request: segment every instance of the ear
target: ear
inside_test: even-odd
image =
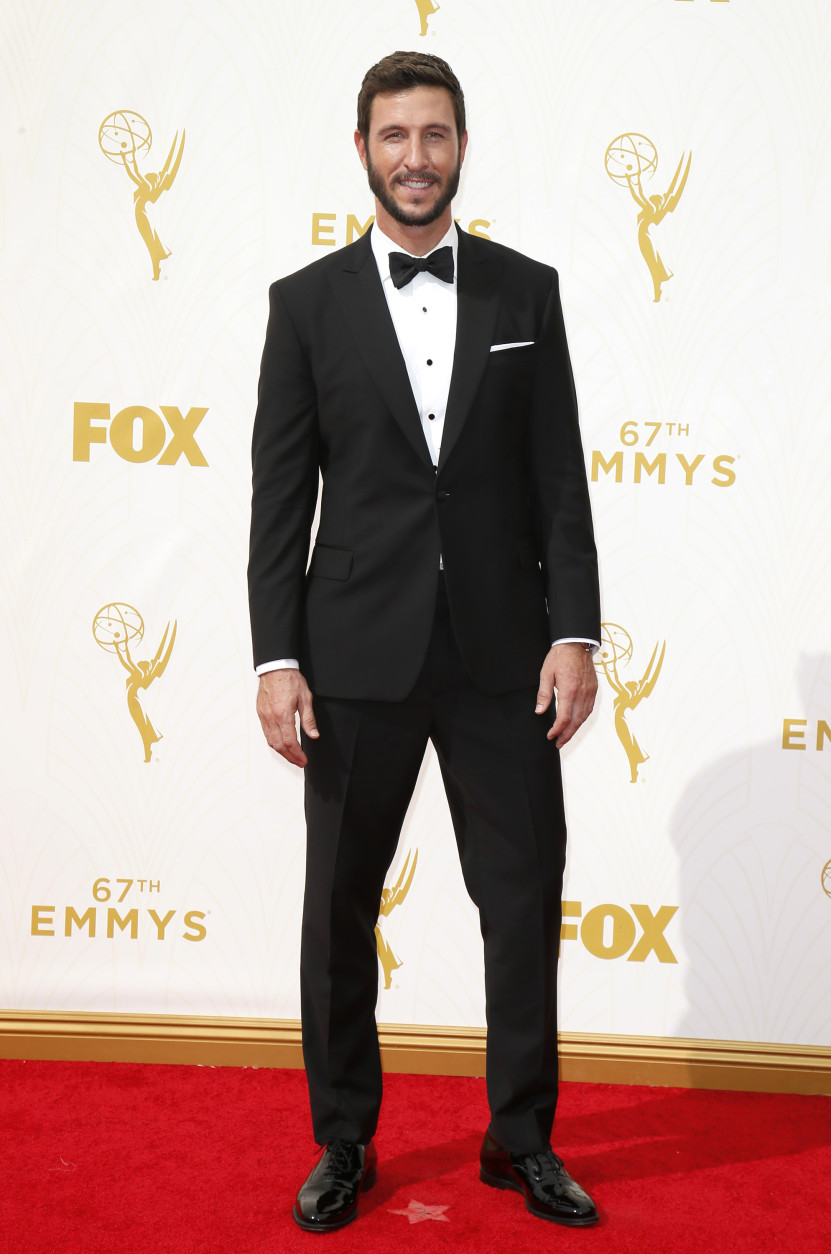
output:
[[[468,134],[466,129],[461,136],[460,145],[460,158],[459,156],[460,165],[463,163],[465,155],[468,139]]]
[[[359,131],[357,129],[354,133],[354,142],[364,170],[367,170],[367,163],[366,148],[362,137]]]

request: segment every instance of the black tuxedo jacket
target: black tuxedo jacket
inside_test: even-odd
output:
[[[555,271],[512,250],[459,232],[456,352],[438,465],[433,468],[368,236],[273,284],[253,437],[253,493],[249,583],[255,664],[296,656],[313,691],[336,698],[400,700],[411,690],[424,660],[433,620],[441,554],[457,642],[475,684],[490,694],[537,684],[541,662],[553,639],[571,636],[600,638],[597,565],[574,389]],[[310,564],[309,541],[322,476],[320,522]],[[491,351],[493,345],[526,341],[530,346]]]

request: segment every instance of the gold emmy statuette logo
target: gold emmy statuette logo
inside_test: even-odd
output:
[[[821,876],[822,888],[826,895],[831,899],[831,862],[830,860],[823,868]]]
[[[662,668],[665,651],[665,641],[660,647],[657,643],[641,680],[624,682],[619,677],[618,667],[628,665],[632,658],[633,643],[626,629],[612,623],[603,623],[601,645],[595,658],[595,666],[602,670],[615,695],[614,702],[614,724],[617,735],[626,753],[631,773],[630,782],[637,782],[639,766],[648,759],[649,755],[644,753],[627,722],[627,715],[652,693]]]
[[[162,639],[152,661],[133,661],[130,650],[130,643],[139,644],[144,636],[144,623],[139,611],[126,603],[112,603],[102,607],[95,615],[92,627],[93,636],[99,646],[107,652],[114,653],[127,673],[126,687],[127,707],[141,737],[145,753],[144,762],[151,762],[152,745],[162,738],[144,711],[139,700],[139,690],[148,688],[153,681],[163,674],[171,655],[176,635],[176,620],[171,633],[169,622],[165,629]]]
[[[416,867],[418,854],[416,849],[411,866],[409,852],[397,882],[393,888],[384,888],[382,892],[378,923],[375,928],[375,934],[378,957],[384,972],[384,989],[390,989],[393,971],[402,965],[385,939],[380,929],[380,916],[386,916],[405,899],[410,888]]]
[[[415,0],[420,20],[420,36],[426,36],[428,32],[428,21],[431,16],[439,10],[440,6],[433,3],[433,0]]]
[[[122,165],[135,186],[134,199],[136,225],[150,255],[154,280],[160,279],[160,263],[171,255],[150,223],[147,212],[147,203],[155,203],[163,193],[172,186],[180,165],[185,139],[184,129],[180,139],[177,131],[163,167],[158,173],[141,173],[137,160],[151,149],[152,137],[150,126],[141,115],[131,110],[117,110],[106,117],[99,128],[98,142],[102,152],[109,160]]]
[[[668,189],[663,195],[658,194],[647,197],[643,189],[642,180],[653,176],[657,170],[658,154],[653,142],[639,133],[627,133],[616,137],[608,146],[605,156],[605,170],[613,181],[622,186],[627,186],[632,197],[640,209],[637,219],[639,248],[651,275],[655,302],[660,302],[662,284],[672,277],[672,272],[667,269],[650,236],[650,229],[660,223],[666,215],[675,209],[684,190],[690,168],[691,154],[685,160],[682,156]]]

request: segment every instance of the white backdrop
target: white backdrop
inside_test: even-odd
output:
[[[395,47],[423,48],[448,58],[466,89],[471,139],[456,211],[462,224],[559,267],[601,553],[606,646],[598,712],[564,756],[571,837],[561,962],[561,1027],[577,1031],[830,1045],[831,841],[831,588],[829,580],[831,422],[831,10],[820,0],[461,0],[373,0],[361,10],[330,0],[300,5],[249,0],[6,0],[0,31],[2,73],[0,463],[0,681],[3,697],[0,869],[0,995],[6,1008],[295,1017],[303,845],[301,777],[266,749],[255,716],[245,594],[250,431],[270,281],[342,244],[369,220],[372,204],[352,143],[355,98],[365,68]],[[418,860],[381,922],[391,983],[378,1004],[381,1021],[474,1027],[484,1021],[477,916],[465,896],[437,770],[428,756],[389,885]]]

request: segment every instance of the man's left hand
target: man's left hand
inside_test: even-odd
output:
[[[539,691],[537,697],[536,714],[542,714],[550,707],[555,688],[557,692],[557,717],[547,734],[547,740],[555,739],[557,748],[562,748],[574,735],[590,714],[594,705],[598,684],[591,653],[580,644],[571,642],[553,645],[546,656],[541,670]]]

